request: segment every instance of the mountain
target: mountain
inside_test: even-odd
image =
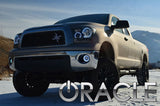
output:
[[[160,61],[160,35],[159,33],[155,33],[146,31],[137,30],[131,33],[134,39],[135,39],[145,44],[149,50],[149,62],[152,63],[157,63],[155,62]]]
[[[4,76],[8,76],[11,71],[8,66],[8,56],[9,52],[13,47],[13,40],[2,36],[0,34],[0,79]]]

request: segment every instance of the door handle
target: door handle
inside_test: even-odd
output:
[[[128,41],[128,38],[124,37],[124,40],[127,41]]]

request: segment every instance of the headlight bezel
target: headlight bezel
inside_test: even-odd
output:
[[[14,39],[14,48],[18,48],[18,46],[20,43],[21,37],[21,33],[20,33],[16,35]]]
[[[76,39],[81,39],[83,37],[81,32],[75,32],[74,37]]]
[[[86,40],[91,39],[93,35],[95,32],[96,31],[92,28],[87,26],[82,26],[84,27],[76,28],[74,30],[74,39],[79,40]],[[77,37],[77,34],[81,35],[81,37]],[[88,32],[87,33],[87,31],[88,31]],[[88,34],[88,35],[87,36],[87,34]]]
[[[82,32],[83,36],[83,38],[90,38],[92,36],[93,32],[94,31],[90,28],[88,27],[84,27],[86,28],[83,28]],[[89,33],[88,35],[86,34]],[[87,33],[87,31],[88,31],[88,32]]]

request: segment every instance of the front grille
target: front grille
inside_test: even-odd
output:
[[[22,38],[22,43],[21,47],[33,47],[44,46],[59,45],[64,45],[65,43],[65,37],[64,32],[59,30],[60,31],[52,31],[40,32],[32,33],[24,35],[23,40]]]

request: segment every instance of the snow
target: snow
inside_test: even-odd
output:
[[[69,105],[74,106],[90,105],[103,106],[145,106],[156,106],[160,105],[160,84],[159,80],[160,76],[160,70],[150,70],[150,81],[148,82],[157,82],[157,87],[150,87],[150,88],[158,90],[156,94],[150,94],[150,97],[153,98],[157,97],[157,102],[135,102],[131,100],[130,100],[126,102],[118,102],[115,98],[111,99],[113,100],[112,102],[106,101],[99,102],[93,103],[87,101],[87,100],[83,103],[80,102],[80,95],[74,102],[68,103],[62,100],[59,96],[59,86],[60,88],[61,84],[50,84],[49,88],[45,94],[39,97],[24,97],[18,94],[15,90],[12,83],[12,79],[0,81],[0,106],[11,105],[19,105],[23,106],[34,105],[41,106],[46,105],[44,106],[56,105],[65,106]],[[133,88],[132,89],[133,82],[137,82],[136,79],[136,77],[132,77],[128,75],[121,77],[120,83],[121,82],[127,83],[132,87],[130,88],[119,88],[121,89],[117,92],[120,93],[120,96],[123,96],[130,95],[132,98]],[[138,90],[138,98],[144,98],[144,86],[137,86]]]

